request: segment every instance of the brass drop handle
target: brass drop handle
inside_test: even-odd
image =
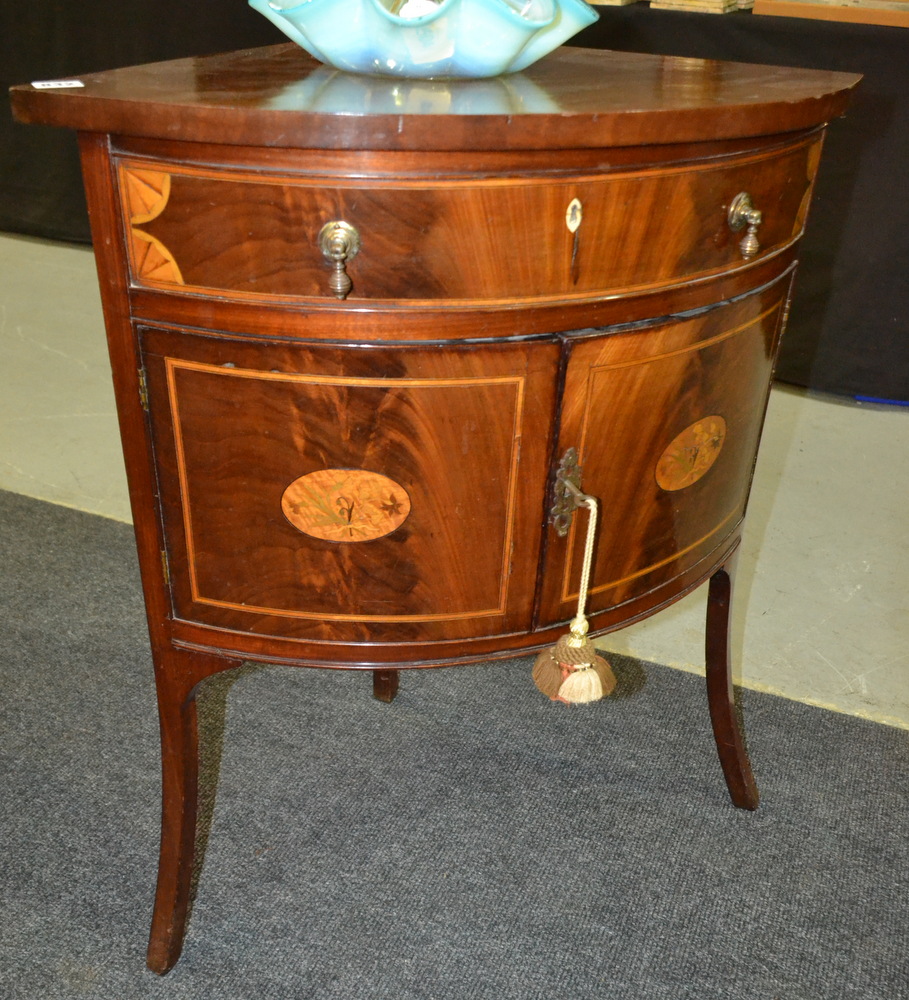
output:
[[[747,230],[739,245],[743,257],[747,259],[754,256],[760,248],[760,244],[757,238],[757,231],[762,221],[762,213],[753,206],[750,195],[746,192],[741,192],[733,200],[729,206],[727,217],[729,226],[733,231],[738,232],[747,225]]]
[[[319,245],[324,257],[332,263],[333,267],[328,283],[333,294],[340,299],[345,299],[352,288],[352,282],[346,270],[347,262],[356,256],[360,248],[360,236],[356,228],[343,221],[331,221],[324,225],[319,234]]]

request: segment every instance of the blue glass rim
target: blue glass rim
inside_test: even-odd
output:
[[[439,0],[437,10],[412,18],[404,17],[394,13],[380,0],[364,0],[372,5],[376,12],[394,24],[401,27],[413,26],[418,27],[431,23],[452,7],[456,6],[460,0]],[[501,5],[502,13],[507,17],[513,18],[515,23],[537,29],[547,27],[554,19],[559,12],[559,4],[554,0],[548,0],[551,13],[545,17],[534,19],[524,16],[510,0],[491,0]],[[272,0],[266,0],[267,6],[279,14],[289,14],[306,7],[319,0],[302,0],[285,6]]]

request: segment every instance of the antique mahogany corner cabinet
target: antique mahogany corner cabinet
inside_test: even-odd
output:
[[[826,123],[845,109],[852,75],[563,48],[516,77],[462,82],[361,78],[327,70],[291,44],[83,76],[76,87],[13,89],[18,119],[78,129],[156,670],[163,755],[162,844],[148,965],[164,973],[181,953],[193,861],[197,789],[196,687],[202,679],[247,660],[372,671],[377,698],[392,700],[400,666],[437,666],[541,649],[563,634],[577,601],[585,518],[550,515],[567,477],[600,500],[602,517],[588,606],[593,632],[605,632],[651,615],[709,579],[706,650],[708,702],[724,774],[735,805],[754,809],[757,794],[733,708],[727,636],[732,575],[768,393]]]

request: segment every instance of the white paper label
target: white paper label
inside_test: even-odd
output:
[[[37,89],[58,89],[81,88],[85,86],[81,80],[48,80],[44,81],[33,81],[31,85]]]

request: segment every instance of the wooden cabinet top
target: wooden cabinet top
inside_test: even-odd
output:
[[[13,110],[19,121],[63,126],[83,131],[237,145],[294,148],[456,151],[568,149],[683,143],[784,133],[817,126],[842,113],[859,77],[853,74],[563,47],[522,73],[484,80],[410,80],[345,74],[318,63],[296,45],[285,44],[204,57],[183,59],[81,76],[82,87],[43,90],[28,84],[12,88]]]

